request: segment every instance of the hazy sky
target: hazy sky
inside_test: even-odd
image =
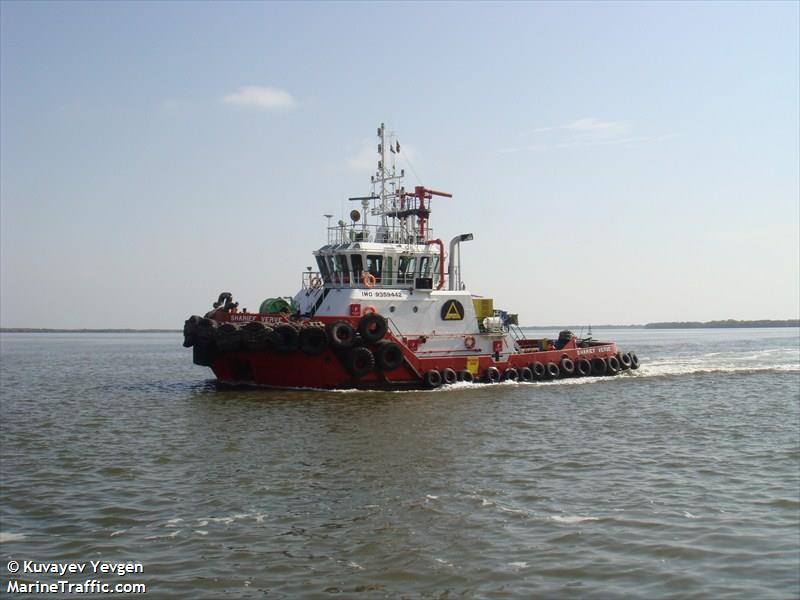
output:
[[[188,315],[205,312],[221,290],[231,291],[246,307],[256,308],[264,297],[295,294],[313,249],[325,243],[325,213],[352,209],[343,199],[368,192],[377,125],[383,120],[410,153],[407,186],[421,184],[455,194],[434,204],[432,227],[444,239],[472,231],[476,239],[463,246],[464,279],[473,292],[495,297],[495,305],[519,313],[522,324],[642,323],[659,320],[798,318],[800,306],[800,3],[585,3],[190,3],[0,2],[0,8],[0,325],[8,327],[179,327]]]

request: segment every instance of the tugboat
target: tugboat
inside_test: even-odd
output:
[[[193,363],[211,368],[220,383],[288,388],[377,389],[435,388],[459,382],[539,381],[575,377],[614,375],[640,366],[635,352],[620,352],[615,343],[577,337],[570,331],[561,331],[555,339],[526,337],[518,325],[518,315],[494,307],[493,299],[472,294],[462,281],[460,244],[474,239],[471,233],[456,235],[446,245],[429,227],[433,199],[452,195],[417,185],[411,192],[403,186],[404,170],[397,171],[395,158],[401,153],[400,143],[382,124],[378,129],[378,159],[370,196],[349,198],[362,206],[349,212],[349,222],[342,220],[332,226],[328,214],[327,243],[313,252],[318,270],[303,271],[300,290],[294,296],[265,299],[256,313],[241,309],[230,293],[223,292],[205,316],[191,316],[184,325],[184,346],[193,348]]]

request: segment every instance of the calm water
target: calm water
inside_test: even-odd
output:
[[[166,598],[673,598],[800,598],[800,332],[796,329],[767,330],[605,331],[600,334],[638,352],[644,366],[636,373],[611,379],[464,387],[428,392],[381,393],[353,392],[219,391],[207,382],[211,371],[194,366],[179,334],[4,334],[0,340],[2,355],[0,583],[6,598],[7,561],[139,561],[145,572],[121,578],[105,575],[102,581],[147,583],[147,597]],[[57,581],[53,575],[23,575],[17,581]]]

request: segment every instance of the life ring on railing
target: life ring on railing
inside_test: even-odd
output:
[[[371,305],[366,305],[362,310],[362,315],[370,314],[373,313],[377,313],[377,311],[376,307]]]
[[[377,280],[376,276],[366,271],[362,276],[362,280],[364,284],[368,288],[372,288],[376,285]]]
[[[323,281],[319,276],[315,276],[310,280],[310,284],[311,288],[317,289],[321,288],[323,284]]]
[[[471,336],[466,336],[464,339],[464,344],[466,349],[470,349],[470,350],[474,348],[476,343],[475,337],[470,335]]]

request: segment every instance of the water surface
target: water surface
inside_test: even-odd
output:
[[[637,351],[644,365],[636,374],[535,384],[459,385],[433,392],[339,392],[251,390],[218,390],[209,380],[211,371],[194,365],[178,334],[3,334],[1,338],[0,535],[0,583],[7,583],[6,561],[139,561],[145,572],[128,580],[148,584],[148,596],[166,598],[612,598],[800,598],[800,332],[796,330],[622,330],[596,333]],[[47,576],[27,576],[19,581],[55,581]]]

